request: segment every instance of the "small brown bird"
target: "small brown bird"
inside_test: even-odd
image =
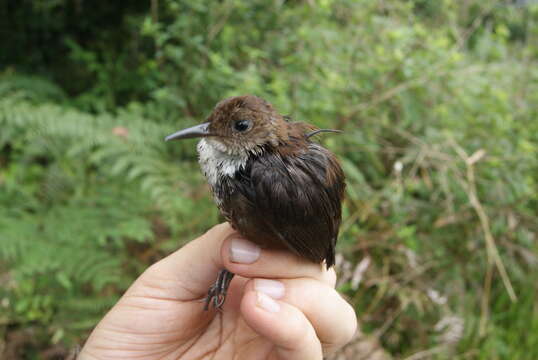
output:
[[[170,134],[165,140],[200,138],[197,149],[202,170],[210,185],[217,204],[222,214],[239,233],[262,247],[288,250],[315,263],[325,263],[328,268],[335,264],[335,247],[341,221],[341,206],[345,185],[344,174],[335,156],[325,148],[311,141],[312,136],[321,132],[339,132],[335,130],[319,129],[302,122],[290,122],[288,118],[281,115],[266,101],[252,94],[228,98],[218,103],[205,123]],[[219,275],[215,284],[209,289],[205,309],[211,304],[216,308],[220,308],[224,302],[227,288],[234,275],[224,269]]]

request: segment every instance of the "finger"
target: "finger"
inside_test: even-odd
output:
[[[332,268],[326,269],[325,264],[319,264],[298,256],[286,250],[260,249],[253,243],[235,234],[226,239],[223,243],[221,254],[222,261],[227,269],[235,274],[249,278],[263,277],[264,278],[293,278],[308,277],[322,281],[332,286],[336,283],[336,274]]]
[[[350,340],[356,331],[357,325],[356,315],[353,309],[338,293],[334,288],[322,282],[308,278],[299,278],[297,279],[283,279],[279,280],[265,279],[253,279],[246,284],[245,291],[254,291],[263,293],[282,302],[288,303],[302,312],[312,325],[325,350],[330,352],[339,348]]]
[[[235,231],[227,224],[221,224],[213,228],[197,239],[189,243],[171,255],[151,266],[136,280],[113,308],[98,325],[86,345],[94,348],[99,346],[120,351],[133,351],[146,346],[152,347],[160,344],[173,343],[189,338],[203,329],[213,317],[214,313],[205,312],[201,304],[189,300],[198,299],[204,297],[209,287],[215,280],[218,271],[223,268],[220,255],[221,243]],[[140,340],[134,345],[132,341],[131,334],[141,334]],[[156,334],[163,343],[153,343]],[[110,334],[116,336],[113,345],[109,338]],[[128,335],[125,341],[122,334]]]
[[[286,303],[273,299],[264,293],[253,291],[248,291],[245,294],[241,303],[241,312],[244,320],[254,331],[265,338],[275,346],[274,350],[277,359],[302,360],[321,360],[323,356],[321,345],[312,326],[308,320],[300,310]]]
[[[179,250],[149,267],[129,289],[128,294],[136,292],[138,296],[144,296],[164,298],[172,300],[187,301],[201,298],[207,294],[208,289],[215,281],[219,270],[224,268],[220,254],[223,241],[228,237],[236,233],[227,222],[214,227],[198,238],[188,243]]]

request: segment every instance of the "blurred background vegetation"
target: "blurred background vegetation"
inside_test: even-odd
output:
[[[536,1],[449,0],[342,0],[266,1],[132,0],[114,1],[50,0],[5,1],[0,2],[0,359],[49,359],[66,357],[73,345],[82,342],[99,319],[143,269],[220,221],[196,162],[195,142],[163,143],[165,134],[202,121],[219,99],[248,92],[267,98],[283,113],[319,126],[345,129],[345,136],[325,136],[322,141],[340,157],[348,179],[344,218],[339,246],[340,289],[355,306],[363,332],[336,359],[361,359],[370,349],[389,359],[538,359],[538,219],[538,5]]]

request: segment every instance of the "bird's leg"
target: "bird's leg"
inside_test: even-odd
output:
[[[204,310],[208,310],[211,303],[213,308],[220,310],[225,301],[226,295],[227,290],[232,279],[234,274],[224,269],[219,272],[217,279],[213,285],[210,288],[206,297],[204,308]]]

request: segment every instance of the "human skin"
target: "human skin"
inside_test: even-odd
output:
[[[309,262],[286,251],[261,249],[241,236],[226,223],[216,226],[203,235],[169,256],[151,266],[135,281],[118,302],[100,322],[93,331],[79,355],[78,360],[109,359],[249,359],[320,360],[349,341],[356,330],[356,316],[353,309],[335,290],[336,275],[332,268],[328,270],[322,265]],[[219,270],[224,268],[236,274],[229,288],[227,298],[222,310],[203,311],[203,301]]]

